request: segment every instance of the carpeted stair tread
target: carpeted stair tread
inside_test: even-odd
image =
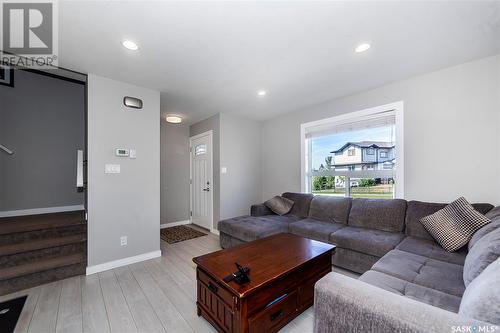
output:
[[[42,272],[53,269],[71,265],[86,262],[86,253],[78,253],[69,255],[55,257],[21,265],[0,269],[0,281],[11,279],[34,273]]]
[[[60,246],[77,243],[86,242],[86,233],[81,233],[72,235],[57,237],[46,238],[30,240],[26,240],[22,242],[0,246],[0,256],[9,255],[26,252]]]
[[[78,211],[35,215],[24,216],[8,217],[0,218],[0,235],[7,234],[39,230],[64,227],[76,225],[85,224],[85,214],[83,210]]]

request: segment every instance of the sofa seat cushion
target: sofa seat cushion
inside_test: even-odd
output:
[[[373,265],[372,270],[387,274],[412,283],[432,289],[460,297],[462,296],[465,289],[463,278],[463,266],[445,262],[433,259],[396,249],[389,252],[377,262]]]
[[[396,247],[404,237],[404,235],[399,233],[394,233],[371,229],[351,227],[348,226],[333,233],[330,237],[330,241],[338,246],[338,247],[348,249],[367,254],[380,257],[384,256],[388,252]]]
[[[305,219],[300,221],[291,223],[289,225],[289,232],[301,236],[308,238],[325,242],[329,242],[330,236],[331,234],[340,229],[345,227],[344,224],[328,222],[321,221],[313,219]]]
[[[221,221],[218,224],[219,231],[243,241],[247,242],[280,233],[287,233],[290,222],[296,219],[289,219],[285,216],[252,217],[250,216],[242,216]]]
[[[453,312],[458,312],[460,306],[461,298],[457,296],[448,294],[440,291],[412,283],[387,274],[372,270],[369,270],[359,277],[359,280],[399,295],[403,296]]]
[[[396,249],[429,258],[464,266],[464,264],[467,253],[464,249],[451,253],[445,250],[435,241],[421,238],[413,237],[406,237],[396,248]]]
[[[404,223],[407,204],[405,200],[399,199],[385,200],[387,199],[367,199],[357,198],[352,200],[352,205],[348,220],[348,225],[354,227],[360,227],[391,232],[402,232],[404,228]]]

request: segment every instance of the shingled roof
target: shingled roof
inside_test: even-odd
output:
[[[394,143],[390,142],[374,141],[361,141],[357,142],[348,142],[345,144],[339,149],[335,151],[329,152],[332,153],[339,153],[346,149],[348,147],[352,145],[355,146],[362,148],[393,148],[395,147]]]

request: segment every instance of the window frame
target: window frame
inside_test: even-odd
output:
[[[301,191],[311,193],[311,184],[309,172],[312,168],[312,160],[309,156],[312,150],[312,140],[306,139],[306,134],[308,129],[321,126],[323,127],[331,125],[332,127],[338,125],[388,115],[395,115],[395,143],[396,141],[395,154],[396,155],[394,176],[386,177],[395,179],[394,198],[405,198],[404,175],[404,162],[405,158],[404,153],[404,101],[396,102],[352,112],[342,114],[329,118],[303,123],[300,126],[301,158]],[[380,170],[363,170],[355,172],[358,174],[356,178],[380,178]],[[339,176],[349,176],[349,171],[339,171],[335,173]]]

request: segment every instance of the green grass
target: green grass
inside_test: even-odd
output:
[[[351,197],[356,198],[370,198],[389,199],[393,199],[392,185],[387,184],[378,185],[369,187],[355,187],[351,188]],[[331,189],[325,190],[313,191],[313,194],[318,195],[336,196],[343,197],[345,192],[344,188],[339,188],[335,189]]]

